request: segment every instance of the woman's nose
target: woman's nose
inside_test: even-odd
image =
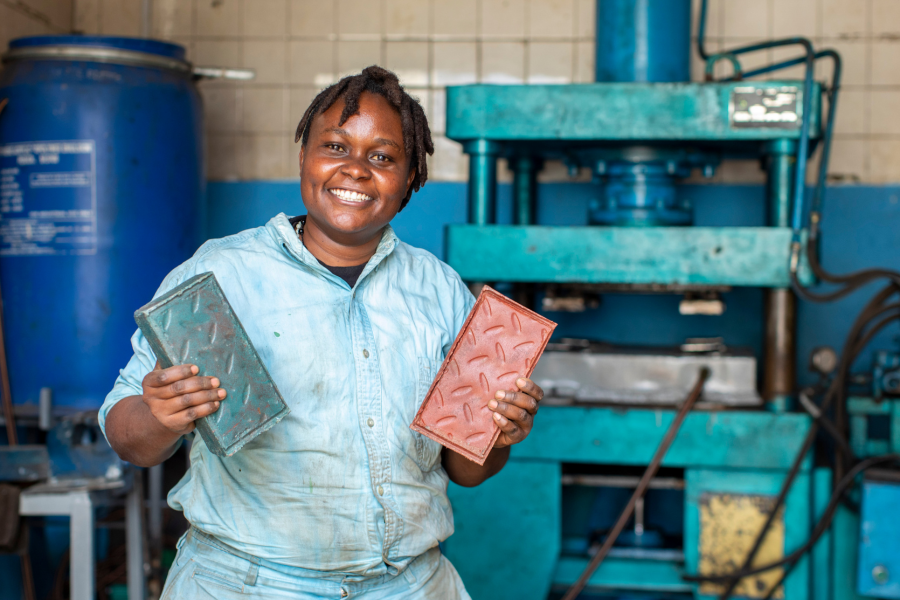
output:
[[[367,163],[365,162],[364,157],[360,157],[350,156],[342,166],[342,173],[343,173],[355,180],[364,179],[368,179],[371,175],[371,171]]]

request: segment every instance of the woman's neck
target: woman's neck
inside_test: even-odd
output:
[[[324,264],[335,267],[356,266],[366,263],[375,254],[382,235],[383,228],[375,233],[360,240],[358,235],[345,235],[338,232],[328,231],[322,227],[313,219],[307,217],[301,238],[303,243],[309,252],[317,259]]]

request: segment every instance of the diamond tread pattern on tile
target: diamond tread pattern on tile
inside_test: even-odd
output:
[[[489,287],[485,286],[429,391],[413,423],[412,428],[480,464],[484,463],[500,432],[487,405],[498,390],[516,390],[516,378],[530,376],[556,324],[512,301]]]

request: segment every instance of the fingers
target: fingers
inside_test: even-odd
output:
[[[532,407],[526,403],[532,403],[534,412],[537,408],[535,400],[523,394],[511,392],[505,392],[503,400],[492,399],[488,404],[489,408],[495,413],[494,420],[500,423],[495,417],[500,416],[526,429],[530,429],[534,414],[527,409]],[[524,405],[528,406],[528,408],[522,406]]]
[[[175,412],[182,410],[187,410],[193,407],[208,403],[218,402],[225,398],[227,392],[223,389],[210,389],[187,394],[168,400],[173,406]]]
[[[194,365],[179,365],[163,370],[157,362],[156,368],[144,378],[143,384],[144,390],[143,398],[155,418],[165,427],[175,432],[184,433],[191,431],[194,427],[194,421],[209,415],[218,410],[220,403],[227,395],[225,390],[220,388],[221,380],[212,376],[197,376],[199,369]]]
[[[154,414],[162,425],[171,430],[180,433],[186,433],[194,429],[196,420],[207,416],[215,412],[220,407],[220,401],[216,401],[208,402],[190,406],[189,408],[170,414]]]
[[[543,389],[531,380],[526,378],[520,378],[516,380],[517,386],[521,391],[530,396],[539,402],[543,399],[544,395]]]
[[[171,367],[167,369],[162,369],[159,362],[157,361],[156,368],[147,375],[143,381],[144,385],[150,387],[163,387],[178,381],[190,378],[196,375],[200,371],[196,365],[180,365]]]
[[[159,398],[166,399],[171,399],[205,390],[214,390],[219,387],[220,383],[219,379],[215,377],[205,377],[193,376],[189,378],[178,380],[168,385],[156,389],[154,395]]]
[[[539,405],[536,399],[524,393],[519,392],[499,391],[495,395],[495,400],[510,404],[527,411],[530,415],[534,415],[538,411]]]
[[[498,426],[502,433],[505,434],[509,444],[514,444],[523,440],[527,435],[527,430],[519,423],[508,418],[499,412],[495,412],[493,416],[494,421]]]

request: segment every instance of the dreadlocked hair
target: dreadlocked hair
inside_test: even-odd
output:
[[[434,149],[430,131],[424,111],[416,98],[409,95],[404,89],[394,73],[375,65],[366,68],[359,74],[346,77],[320,92],[315,98],[305,112],[296,129],[295,143],[301,141],[304,147],[308,141],[311,123],[316,116],[326,111],[339,99],[343,99],[344,105],[339,124],[343,125],[349,118],[359,112],[359,98],[364,91],[382,96],[399,112],[402,124],[404,149],[411,157],[410,168],[415,170],[415,176],[401,205],[401,209],[406,206],[413,192],[417,191],[427,182],[427,155],[433,154]]]

